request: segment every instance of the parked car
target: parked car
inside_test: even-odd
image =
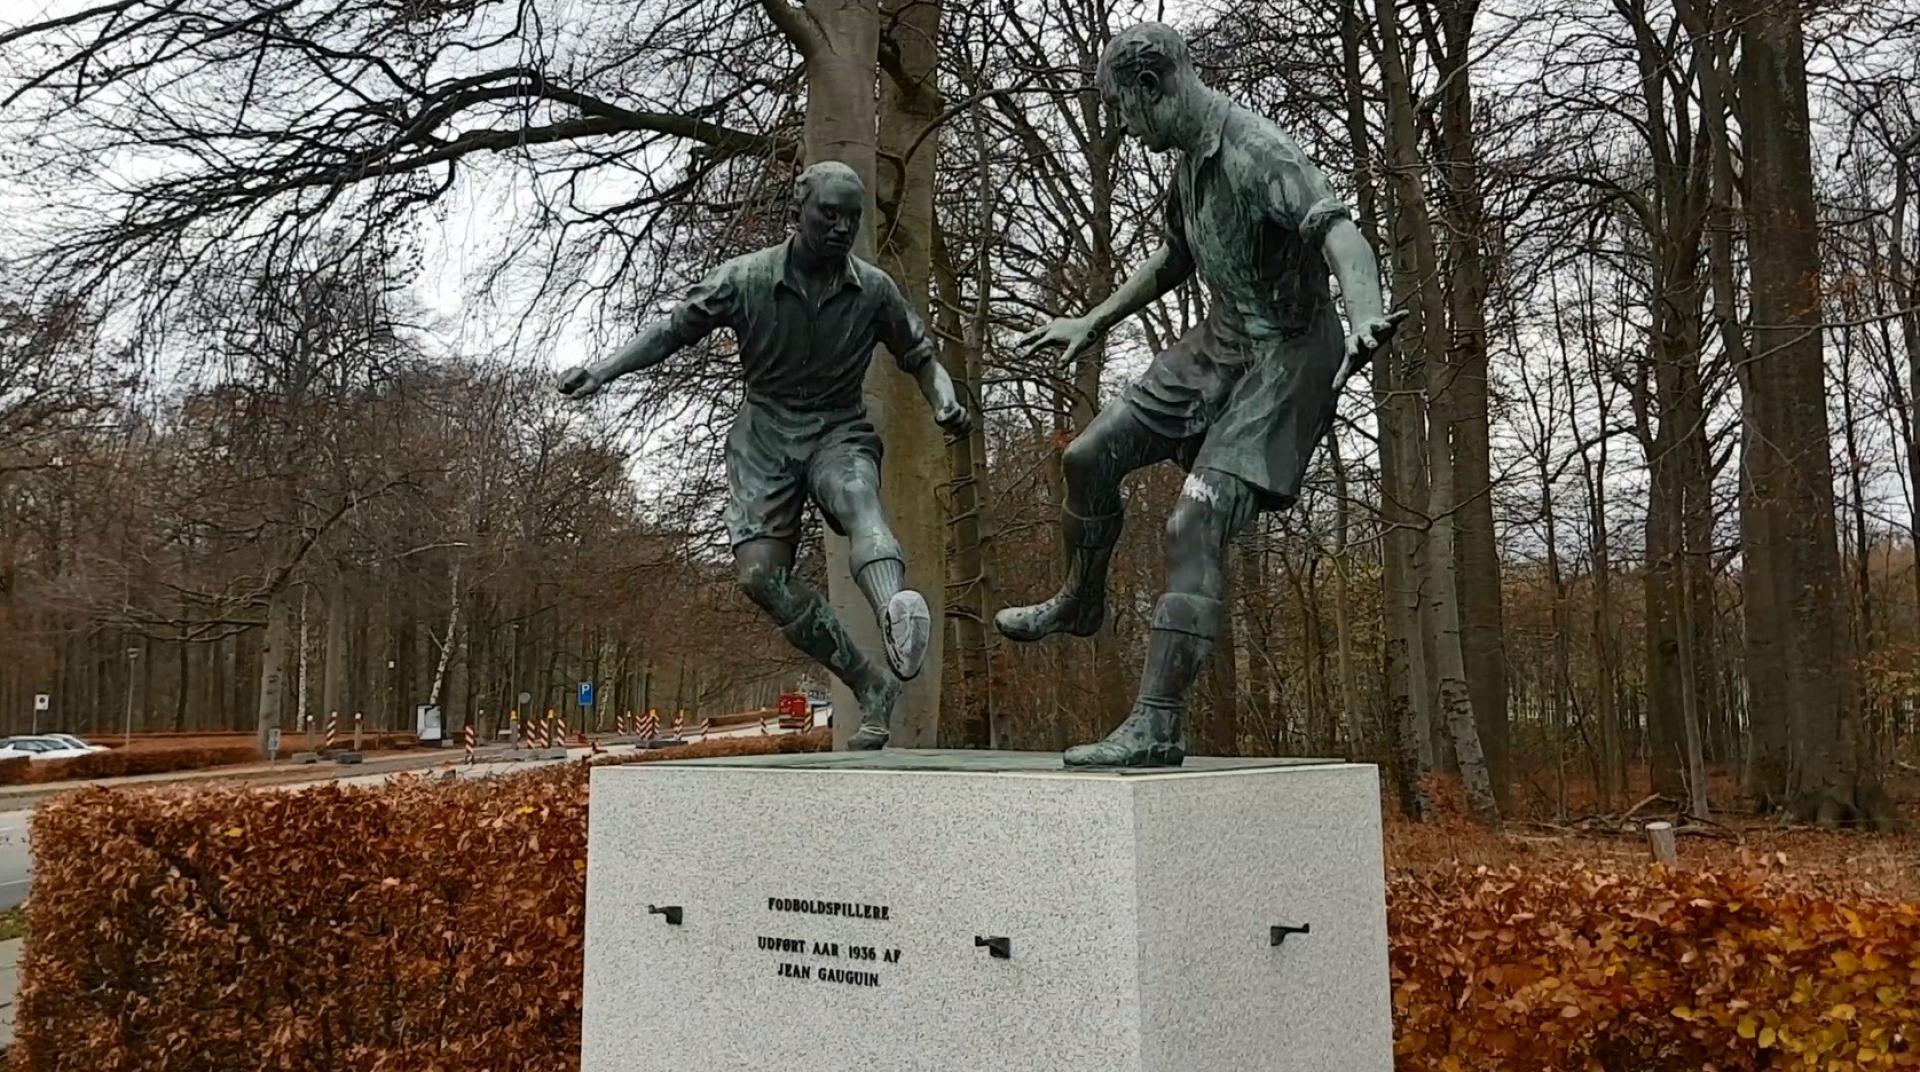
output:
[[[0,758],[7,758],[24,756],[34,761],[70,759],[89,754],[90,749],[84,745],[78,746],[46,736],[22,736],[9,738],[0,744]]]
[[[40,735],[49,739],[66,743],[89,752],[103,752],[111,750],[103,745],[94,744],[70,734],[60,733],[49,733]]]

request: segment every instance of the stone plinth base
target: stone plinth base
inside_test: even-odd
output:
[[[1377,772],[1372,767],[1327,761],[1190,759],[1184,769],[1146,772],[1066,772],[1055,754],[889,751],[681,761],[606,768],[593,772],[588,864],[583,1072],[908,1072],[1389,1072],[1393,1063]]]

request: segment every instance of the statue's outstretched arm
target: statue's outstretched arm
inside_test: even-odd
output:
[[[736,291],[731,276],[731,266],[724,265],[695,286],[667,317],[646,326],[606,360],[590,367],[572,369],[563,374],[559,386],[561,393],[573,398],[587,397],[621,376],[656,365],[680,350],[695,343],[732,318]]]

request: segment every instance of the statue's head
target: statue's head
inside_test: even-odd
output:
[[[846,255],[851,253],[858,235],[864,208],[865,190],[858,173],[844,163],[829,161],[812,165],[803,171],[795,183],[794,193],[799,242],[812,252],[821,255]]]
[[[1175,147],[1174,132],[1191,125],[1190,111],[1199,106],[1200,80],[1190,58],[1184,38],[1168,25],[1152,22],[1135,25],[1117,34],[1101,55],[1096,81],[1104,102],[1117,113],[1126,131],[1141,140],[1150,151],[1163,152]]]

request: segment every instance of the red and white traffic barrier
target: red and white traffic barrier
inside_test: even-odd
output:
[[[324,749],[330,753],[334,749],[338,726],[338,712],[330,712],[326,725],[324,739]]]
[[[466,762],[470,764],[475,763],[475,736],[473,724],[469,721],[464,729],[464,742]]]

